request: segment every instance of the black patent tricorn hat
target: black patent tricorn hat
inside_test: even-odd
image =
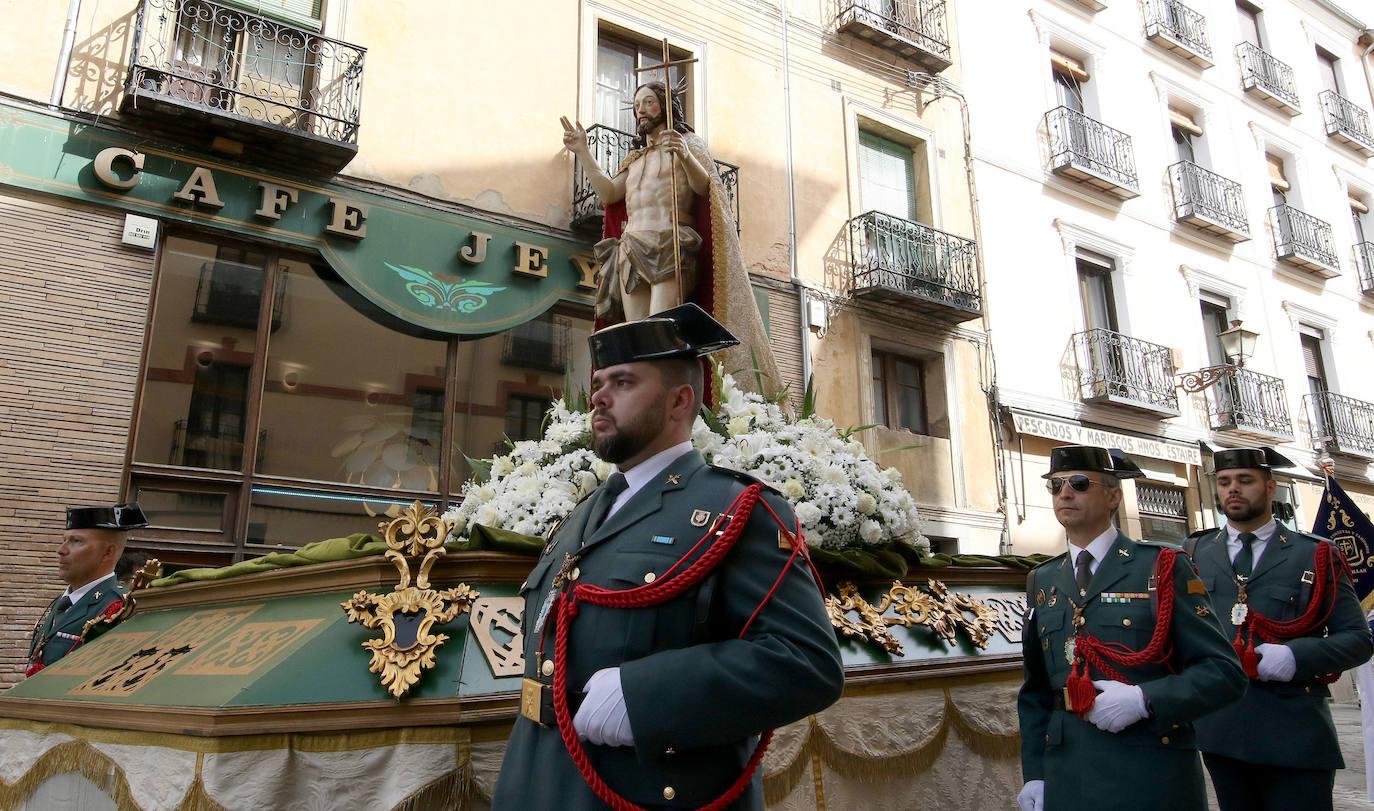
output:
[[[1257,448],[1242,448],[1218,450],[1214,453],[1212,474],[1228,469],[1269,469],[1294,467],[1293,462],[1270,447],[1264,446]]]
[[[96,529],[129,530],[148,526],[148,519],[137,502],[103,507],[84,507],[68,508],[66,512],[66,529]]]
[[[684,357],[698,357],[737,345],[741,342],[710,315],[692,302],[660,312],[639,321],[627,321],[595,332],[588,338],[593,370],[624,363],[661,360]]]
[[[1092,446],[1074,445],[1051,448],[1050,461],[1050,471],[1041,478],[1047,478],[1062,472],[1071,470],[1097,472],[1108,474],[1121,478],[1134,478],[1144,476],[1143,471],[1121,450]]]

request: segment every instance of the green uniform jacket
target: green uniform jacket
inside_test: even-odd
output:
[[[128,589],[119,584],[112,574],[87,592],[80,601],[61,614],[57,614],[56,608],[60,595],[51,602],[31,637],[28,659],[32,662],[41,645],[41,662],[45,667],[59,660],[77,646],[77,640],[86,622],[99,616],[111,603],[128,595]],[[103,623],[92,627],[84,640],[85,644],[114,626]]]
[[[1365,616],[1349,578],[1341,577],[1334,607],[1326,627],[1286,643],[1295,656],[1296,676],[1290,683],[1250,681],[1242,700],[1198,721],[1199,749],[1250,763],[1310,769],[1333,769],[1345,767],[1327,700],[1329,688],[1312,680],[1319,675],[1342,672],[1369,660],[1374,648]],[[1302,583],[1304,572],[1313,572],[1317,544],[1330,542],[1320,537],[1287,529],[1281,524],[1254,565],[1247,587],[1247,602],[1262,615],[1280,621],[1292,620],[1306,610],[1313,586]],[[1226,529],[1219,529],[1197,539],[1193,557],[1229,640],[1235,637],[1236,627],[1230,623],[1231,609],[1239,597],[1228,549]]]
[[[761,732],[799,720],[834,703],[842,693],[844,676],[836,637],[814,579],[799,558],[741,640],[738,633],[785,569],[790,550],[780,549],[777,526],[760,501],[731,553],[706,581],[675,599],[655,607],[632,609],[602,608],[583,603],[569,638],[569,687],[576,692],[601,668],[619,666],[635,747],[586,746],[592,764],[611,787],[632,802],[647,807],[696,808],[716,798],[740,775]],[[559,529],[523,587],[525,676],[536,677],[540,639],[533,629],[566,553],[580,553],[578,581],[619,590],[645,585],[648,575],[663,576],[708,530],[691,522],[696,511],[709,511],[713,520],[747,487],[747,477],[707,465],[698,451],[689,451],[631,497],[595,532],[584,528],[598,494],[583,501]],[[606,808],[582,779],[556,730],[519,716],[513,729],[491,805],[494,811],[580,810]],[[763,809],[761,771],[733,808]],[[790,528],[796,524],[787,501],[765,490],[765,500]],[[544,654],[553,657],[555,623],[549,619]],[[574,715],[580,698],[574,693],[568,703]]]
[[[1117,669],[1143,690],[1151,716],[1113,735],[1064,710],[1061,696],[1071,670],[1064,649],[1072,631],[1073,601],[1082,602],[1067,552],[1036,567],[1028,576],[1028,617],[1023,638],[1024,680],[1018,699],[1024,780],[1045,780],[1045,809],[1206,809],[1205,787],[1191,721],[1240,697],[1246,680],[1233,649],[1226,640],[1186,556],[1179,554],[1174,567],[1174,602],[1170,636],[1172,655],[1169,664]],[[1088,585],[1084,617],[1088,634],[1138,650],[1148,645],[1157,617],[1150,597],[1114,595],[1147,595],[1161,546],[1132,540],[1119,532],[1111,550]],[[1106,678],[1093,671],[1093,679]]]

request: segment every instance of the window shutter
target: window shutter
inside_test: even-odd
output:
[[[1286,179],[1284,168],[1284,163],[1281,157],[1266,152],[1266,159],[1268,166],[1270,181],[1272,187],[1281,191],[1285,192],[1291,189],[1291,186]]]
[[[1055,50],[1051,49],[1050,53],[1053,70],[1063,73],[1081,83],[1089,81],[1090,76],[1081,61]]]
[[[915,220],[913,185],[914,178],[912,152],[910,148],[867,132],[860,132],[859,154],[860,204],[867,211],[878,211],[892,216],[911,221]]]
[[[1301,336],[1302,355],[1306,377],[1320,379],[1324,377],[1322,368],[1320,339],[1309,335]]]
[[[1169,107],[1168,112],[1170,121],[1173,126],[1196,137],[1203,135],[1203,130],[1191,115],[1175,108]]]
[[[318,32],[322,29],[321,20],[321,0],[218,0],[218,1],[250,13],[271,18],[312,31]]]

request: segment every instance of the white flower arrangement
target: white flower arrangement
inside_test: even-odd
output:
[[[732,377],[717,368],[716,411],[696,420],[691,441],[710,463],[751,474],[777,488],[791,501],[809,543],[830,550],[881,548],[896,542],[918,552],[930,546],[920,531],[915,502],[901,484],[900,471],[881,468],[867,456],[863,445],[828,419],[810,413],[792,421],[777,404],[739,388]],[[495,458],[463,487],[461,503],[444,514],[455,539],[466,540],[474,523],[538,538],[611,474],[613,468],[591,452],[591,414],[559,400],[547,414],[543,440],[514,442],[509,453]]]

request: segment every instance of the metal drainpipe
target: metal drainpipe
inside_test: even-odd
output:
[[[66,22],[64,28],[62,45],[60,51],[49,105],[55,108],[60,107],[65,90],[66,78],[72,54],[81,4],[81,0],[69,0],[69,4]]]
[[[809,341],[809,321],[807,292],[799,277],[797,254],[796,217],[792,141],[792,120],[790,94],[789,36],[788,27],[789,13],[786,0],[781,1],[781,23],[785,143],[785,162],[787,182],[789,272],[792,285],[798,292],[800,336],[800,350],[802,378],[801,384],[803,388],[810,386],[812,374]]]

